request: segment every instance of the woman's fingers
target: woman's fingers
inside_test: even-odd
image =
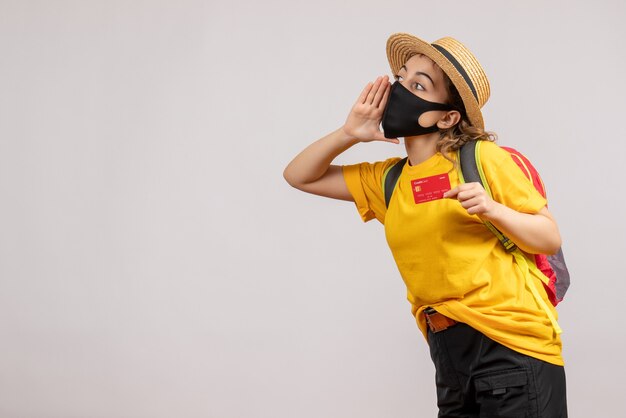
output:
[[[377,107],[380,102],[381,98],[388,86],[388,76],[385,75],[384,77],[378,76],[372,86],[371,90],[367,96],[366,103]]]
[[[480,183],[474,182],[470,183],[464,183],[444,193],[443,196],[445,198],[455,198],[459,200],[466,200],[484,191],[484,190],[480,184]]]
[[[372,88],[373,84],[372,82],[368,82],[361,94],[357,102],[361,104],[365,104],[369,93]]]
[[[473,182],[459,185],[453,189],[448,191],[443,194],[443,198],[450,198],[458,200],[463,208],[467,210],[468,214],[483,214],[490,210],[492,205],[492,201],[480,183]]]
[[[367,83],[349,114],[344,125],[344,130],[357,139],[363,142],[367,142],[375,140],[399,144],[398,138],[386,138],[379,128],[381,116],[383,112],[381,103],[384,105],[388,97],[390,86],[388,82],[388,76],[378,76],[374,82]]]
[[[386,105],[391,87],[391,85],[387,80],[386,87],[380,101],[376,104],[377,107],[382,110]]]
[[[458,185],[457,187],[454,188],[445,192],[444,191],[443,198],[457,199],[456,198],[460,190]]]
[[[388,76],[384,76],[381,80],[373,100],[372,105],[378,108],[381,101],[383,96],[388,89],[389,85],[388,80]]]
[[[473,214],[480,213],[486,209],[486,204],[485,200],[477,196],[475,197],[461,201],[460,202],[463,208],[467,210],[469,214]]]
[[[397,138],[385,138],[383,135],[383,141],[392,143],[397,144],[401,143],[400,142]]]
[[[379,107],[380,103],[385,101],[388,94],[389,87],[388,76],[382,76],[384,77],[378,76],[374,82],[368,82],[358,98],[357,103],[364,104],[370,104]]]
[[[399,140],[396,138],[387,138],[385,137],[383,132],[377,131],[379,132],[376,132],[373,139],[378,141],[391,142],[389,143],[399,144]]]
[[[372,102],[379,88],[381,81],[381,76],[377,77],[372,86],[367,96],[365,104],[372,104]]]

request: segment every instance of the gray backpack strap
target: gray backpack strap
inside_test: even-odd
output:
[[[491,195],[490,187],[486,184],[486,179],[481,176],[482,168],[478,151],[478,141],[469,141],[462,146],[459,151],[460,173],[461,182],[462,181],[466,183],[477,182]],[[507,251],[508,252],[514,251],[517,247],[514,243],[497,228],[486,220],[484,223],[499,240]]]
[[[402,169],[408,160],[408,157],[403,158],[405,159],[400,160],[396,163],[384,173],[383,178],[383,189],[385,200],[386,207],[388,207],[390,202],[393,191],[401,174]]]
[[[462,146],[459,152],[460,156],[459,160],[463,180],[465,183],[476,182],[480,183],[484,188],[484,185],[479,173],[478,164],[476,156],[476,149],[477,141],[469,141]]]

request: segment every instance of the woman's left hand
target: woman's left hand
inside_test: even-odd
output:
[[[442,198],[455,198],[461,203],[462,207],[466,209],[468,214],[489,217],[489,215],[495,208],[496,204],[487,193],[481,184],[476,182],[464,183],[444,193]]]

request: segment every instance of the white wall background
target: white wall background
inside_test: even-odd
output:
[[[431,41],[447,35],[460,39],[478,56],[491,80],[492,96],[484,110],[487,128],[498,132],[501,144],[519,147],[538,167],[548,188],[551,210],[558,219],[573,280],[567,300],[560,306],[571,418],[620,415],[614,409],[626,390],[621,360],[626,343],[623,321],[626,288],[624,268],[624,146],[626,4],[622,1],[354,1],[121,1],[0,1],[0,417],[213,417],[217,418],[432,417],[436,414],[433,369],[426,345],[412,319],[403,284],[376,221],[363,225],[352,204],[299,193],[284,182],[281,170],[306,145],[339,127],[365,84],[388,71],[384,42],[392,32],[406,31]],[[338,164],[378,160],[403,153],[403,146],[363,143],[336,159]]]

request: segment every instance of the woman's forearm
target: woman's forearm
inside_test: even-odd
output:
[[[316,141],[307,147],[294,158],[286,167],[283,174],[286,181],[295,188],[314,182],[322,177],[327,171],[332,161],[340,154],[355,144],[360,142],[346,134],[342,127]]]
[[[457,199],[470,215],[477,215],[482,219],[490,222],[517,245],[520,249],[528,253],[555,254],[561,246],[561,237],[555,220],[545,206],[537,214],[531,214],[519,212],[493,200],[487,193],[481,184],[476,182],[462,184],[444,193],[443,197]]]
[[[552,254],[556,253],[561,246],[561,237],[556,223],[548,211],[545,207],[536,214],[530,214],[518,212],[499,203],[494,202],[493,207],[489,212],[481,215],[482,218],[489,221],[516,244],[521,249],[526,252],[531,253]]]

